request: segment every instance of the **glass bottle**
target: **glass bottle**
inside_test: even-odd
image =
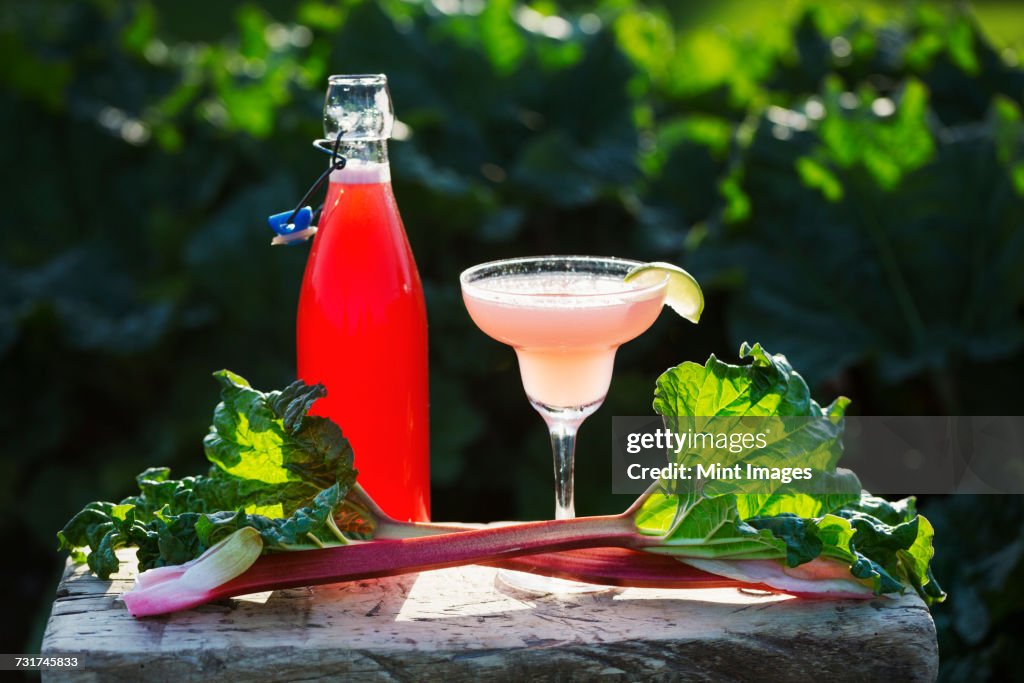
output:
[[[353,446],[360,484],[387,513],[401,520],[425,521],[429,519],[429,452],[427,338],[426,310],[421,283],[391,186],[387,144],[395,120],[385,75],[330,76],[324,111],[325,144],[333,145],[340,133],[339,154],[347,159],[344,168],[331,172],[325,203],[304,275],[297,318],[298,375],[307,383],[323,382],[329,394],[315,404],[313,412],[336,421]]]

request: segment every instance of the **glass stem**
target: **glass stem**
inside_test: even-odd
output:
[[[574,458],[577,432],[584,419],[597,410],[603,399],[581,407],[565,408],[546,405],[531,399],[531,403],[545,421],[549,430],[554,462],[555,488],[555,519],[571,519],[575,517],[574,502]]]
[[[574,502],[574,462],[576,435],[579,426],[582,420],[575,421],[551,420],[548,424],[553,453],[555,482],[555,519],[571,519],[575,517]]]

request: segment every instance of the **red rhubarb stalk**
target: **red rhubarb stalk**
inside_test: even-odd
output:
[[[625,514],[539,522],[461,531],[439,535],[389,540],[385,539],[339,547],[293,553],[281,553],[263,556],[247,571],[211,592],[210,600],[260,591],[370,578],[470,564],[499,562],[520,556],[598,546],[628,548],[639,548],[656,543],[657,539],[637,534],[632,517]]]

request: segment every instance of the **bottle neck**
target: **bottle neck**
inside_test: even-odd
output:
[[[388,163],[388,155],[387,140],[343,140],[339,146],[339,154],[343,156],[350,161],[354,160],[366,163]]]
[[[345,168],[331,172],[330,182],[350,184],[390,183],[390,171],[387,144],[387,140],[366,140],[348,141],[342,140],[337,152],[346,159]]]

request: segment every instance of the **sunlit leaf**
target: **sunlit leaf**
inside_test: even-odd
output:
[[[837,177],[824,166],[810,157],[801,157],[796,160],[796,169],[802,181],[809,187],[819,189],[829,201],[837,201],[843,198],[843,188]]]

